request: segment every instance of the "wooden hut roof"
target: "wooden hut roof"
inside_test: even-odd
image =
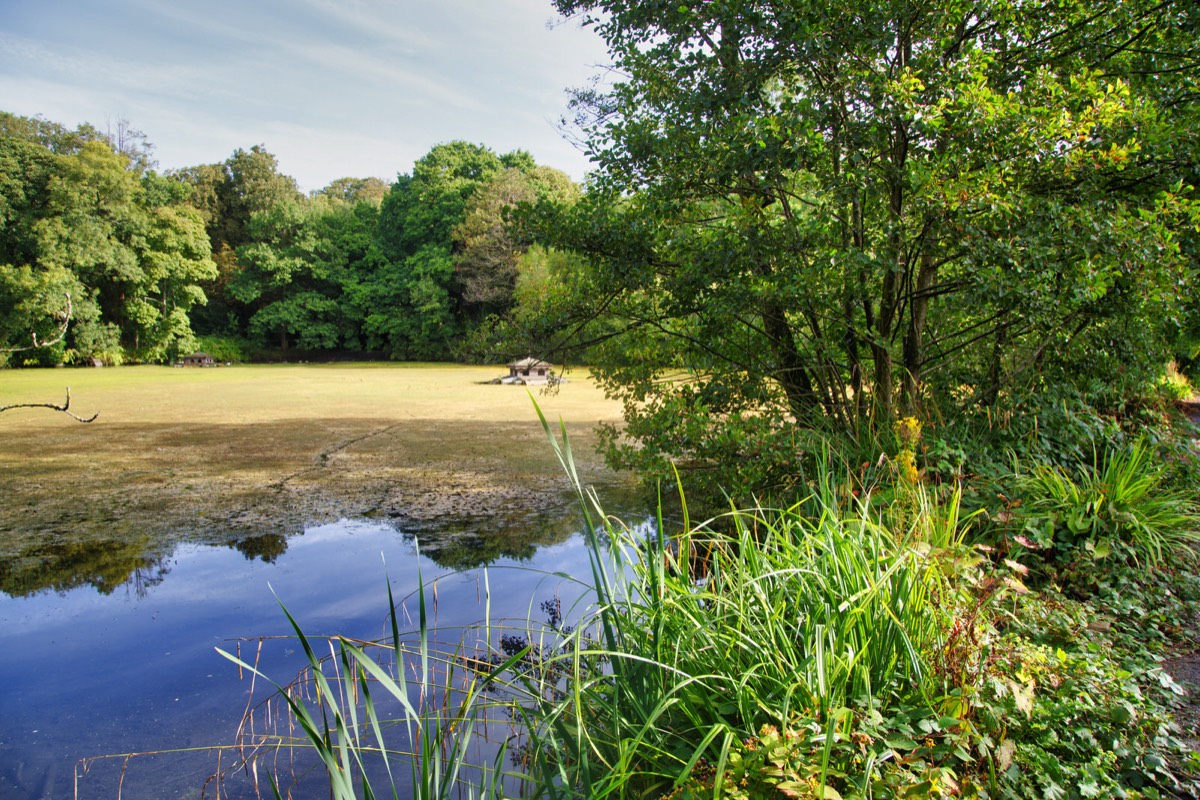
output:
[[[512,368],[529,368],[541,366],[549,367],[551,365],[547,362],[531,357],[527,357],[523,359],[509,363],[508,366]]]

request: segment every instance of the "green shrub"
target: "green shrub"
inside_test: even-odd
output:
[[[198,350],[209,354],[217,363],[244,363],[251,360],[251,349],[248,342],[240,338],[224,336],[206,336],[198,338]]]
[[[1086,568],[1088,562],[1115,555],[1154,565],[1200,540],[1200,519],[1188,495],[1164,485],[1165,467],[1156,461],[1154,451],[1143,438],[1103,456],[1096,455],[1091,466],[1081,469],[1075,477],[1059,466],[1037,465],[1017,479],[1023,503],[1021,516],[1026,534],[1037,548],[1068,570]]]

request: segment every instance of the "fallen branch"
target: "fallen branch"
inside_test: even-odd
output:
[[[0,353],[14,353],[50,347],[62,341],[66,334],[73,312],[73,308],[70,294],[65,292],[66,304],[66,309],[60,316],[63,322],[57,332],[48,340],[39,341],[36,332],[31,332],[32,345],[28,347],[16,348],[0,348]],[[60,406],[49,403],[25,403],[11,404],[0,406],[0,413],[19,408],[45,408],[61,412],[82,423],[91,423],[99,416],[98,412],[89,418],[82,418],[69,411],[71,396],[67,386],[65,402]]]
[[[46,408],[64,413],[81,423],[91,423],[99,416],[99,412],[93,415],[89,418],[83,418],[69,411],[71,397],[69,388],[67,386],[65,402],[61,405],[56,405],[48,403],[19,403],[0,406],[0,413],[11,410],[21,408]]]

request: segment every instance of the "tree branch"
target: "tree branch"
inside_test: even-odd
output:
[[[48,340],[39,341],[36,332],[31,333],[32,345],[27,347],[0,349],[0,353],[13,353],[39,349],[53,346],[62,341],[66,334],[72,315],[73,310],[71,298],[69,293],[64,293],[67,305],[65,311],[61,314],[62,324],[55,334]],[[99,416],[98,412],[89,418],[83,418],[69,411],[71,396],[67,386],[65,399],[63,405],[56,405],[49,403],[19,403],[0,406],[0,413],[19,408],[46,408],[63,413],[81,423],[91,423]]]
[[[36,332],[31,333],[32,346],[17,348],[0,348],[0,353],[11,353],[22,352],[50,347],[62,341],[66,334],[73,312],[72,301],[69,293],[64,293],[67,304],[65,311],[60,315],[62,322],[60,327],[51,339],[39,342]]]
[[[69,387],[67,387],[65,400],[62,405],[56,405],[48,403],[19,403],[0,406],[0,413],[11,410],[21,408],[46,408],[64,413],[79,422],[84,423],[91,423],[99,416],[99,412],[93,415],[89,418],[83,418],[69,411],[71,397]]]

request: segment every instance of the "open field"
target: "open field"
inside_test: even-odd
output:
[[[478,539],[530,536],[514,528],[545,527],[564,511],[564,482],[525,388],[482,384],[504,369],[447,365],[340,364],[249,366],[191,369],[158,367],[0,372],[0,403],[62,402],[66,385],[72,387],[72,411],[87,416],[100,411],[99,420],[86,426],[50,410],[18,409],[0,415],[0,562],[19,570],[21,562],[74,551],[90,543],[165,548],[181,540],[230,543],[248,536],[296,534],[303,525],[346,517],[392,518],[405,530],[430,530],[443,537],[458,531]],[[556,394],[534,394],[550,420],[567,419],[585,479],[618,490],[625,484],[603,468],[591,448],[595,423],[620,419],[619,405],[606,399],[583,373],[574,373]],[[520,550],[516,542],[476,542],[476,548]]]

